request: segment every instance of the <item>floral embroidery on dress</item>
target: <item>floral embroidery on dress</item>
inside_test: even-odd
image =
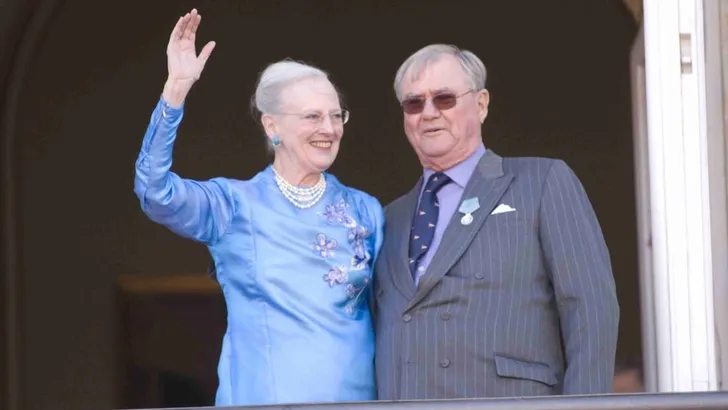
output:
[[[353,301],[346,305],[345,309],[348,314],[353,314],[355,306],[356,306],[360,296],[364,293],[368,286],[369,282],[369,276],[364,276],[362,283],[359,287],[353,284],[347,284],[346,289],[347,296]]]
[[[334,287],[337,284],[343,284],[348,278],[348,271],[347,267],[343,266],[338,266],[329,270],[329,272],[324,276],[324,280],[328,283],[330,287]]]
[[[325,212],[318,214],[325,217],[326,217],[328,223],[333,224],[340,224],[348,228],[356,227],[356,221],[346,213],[349,207],[349,204],[345,202],[343,198],[340,198],[337,202],[325,206]]]
[[[334,255],[334,250],[339,246],[336,240],[332,238],[327,238],[325,234],[319,233],[316,237],[315,241],[310,245],[315,254],[319,254],[322,258],[332,258]]]
[[[362,296],[366,297],[366,290],[368,289],[368,285],[370,281],[370,277],[366,275],[355,283],[350,283],[346,285],[345,291],[348,298],[350,299],[345,308],[348,314],[353,314],[356,308],[361,305],[362,301]]]
[[[342,197],[333,203],[326,205],[324,212],[318,212],[320,216],[324,217],[329,224],[342,226],[348,229],[347,238],[353,254],[349,266],[334,266],[322,278],[332,288],[337,285],[345,285],[344,291],[350,300],[346,305],[345,309],[348,314],[353,314],[370,282],[370,275],[364,275],[362,279],[357,280],[351,277],[350,273],[356,271],[362,271],[366,269],[371,257],[365,240],[370,236],[369,230],[348,214],[349,205]],[[333,238],[328,238],[323,234],[319,233],[312,245],[314,252],[322,257],[327,258],[333,256],[334,249],[339,246]]]
[[[371,258],[370,254],[366,248],[365,241],[369,234],[367,230],[360,225],[350,228],[348,238],[353,247],[354,253],[351,263],[352,267],[356,270],[361,270],[365,269],[367,264]]]

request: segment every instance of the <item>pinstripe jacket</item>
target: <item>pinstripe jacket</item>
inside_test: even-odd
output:
[[[461,198],[479,197],[480,209],[473,213],[474,221],[468,225],[462,225],[457,214],[451,219],[428,269],[416,287],[409,271],[407,259],[411,224],[422,180],[408,193],[386,207],[385,242],[376,266],[375,282],[376,372],[380,400],[465,398],[611,393],[618,326],[619,310],[608,251],[594,211],[578,178],[563,161],[541,158],[502,158],[489,150],[480,160]],[[490,214],[500,204],[508,205],[516,211]]]

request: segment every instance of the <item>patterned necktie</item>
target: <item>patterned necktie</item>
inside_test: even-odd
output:
[[[439,206],[436,194],[442,187],[451,181],[449,177],[442,173],[435,173],[429,178],[422,195],[419,208],[415,214],[413,226],[410,239],[409,262],[410,269],[413,279],[417,277],[417,270],[421,259],[427,251],[433,239],[436,224],[438,220]]]

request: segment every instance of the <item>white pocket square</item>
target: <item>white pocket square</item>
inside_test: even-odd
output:
[[[515,209],[510,206],[502,203],[496,207],[492,212],[491,215],[500,214],[500,213],[513,212],[517,210]]]

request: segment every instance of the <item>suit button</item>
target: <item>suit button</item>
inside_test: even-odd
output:
[[[441,315],[441,319],[445,321],[449,320],[451,318],[451,314],[448,312],[442,312]]]
[[[449,367],[450,363],[451,362],[447,359],[445,359],[441,361],[440,364],[441,367],[445,368]]]
[[[474,274],[475,278],[479,279],[483,279],[484,278],[484,274],[481,272],[477,272]]]
[[[404,322],[410,322],[411,318],[412,319],[411,315],[407,314],[404,314],[402,318]]]

